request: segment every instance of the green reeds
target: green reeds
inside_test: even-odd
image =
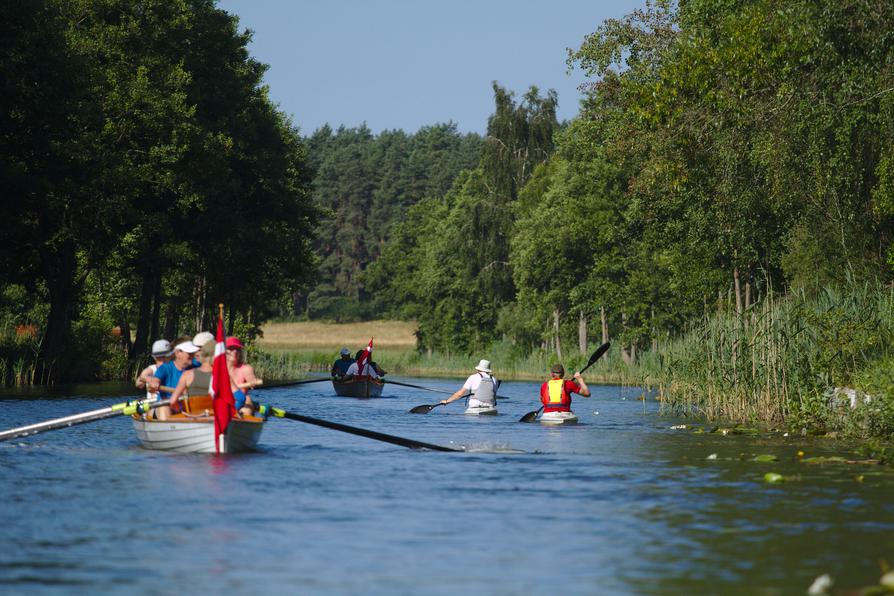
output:
[[[877,285],[828,288],[814,297],[798,292],[780,299],[770,296],[741,315],[724,313],[706,318],[661,351],[662,365],[658,379],[663,406],[682,412],[699,414],[711,419],[775,423],[796,421],[807,425],[823,426],[829,410],[825,394],[829,387],[848,385],[860,371],[879,359],[889,356],[894,338],[894,298],[891,290]]]

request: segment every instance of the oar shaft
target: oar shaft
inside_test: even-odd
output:
[[[72,426],[119,415],[130,415],[137,412],[139,408],[150,409],[167,403],[167,399],[163,402],[152,400],[135,400],[79,414],[63,417],[0,432],[0,441],[5,441],[55,429]]]
[[[290,419],[365,437],[405,447],[416,449],[421,448],[445,452],[455,452],[463,450],[413,440],[378,432],[297,414],[268,406],[262,405],[261,412],[267,411],[277,417]]]

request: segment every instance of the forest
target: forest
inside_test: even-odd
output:
[[[434,123],[415,132],[327,126],[307,134],[273,105],[262,82],[264,67],[246,51],[250,35],[211,0],[133,1],[35,0],[4,5],[3,73],[6,87],[0,145],[3,167],[0,372],[6,384],[120,376],[144,359],[152,339],[207,328],[218,301],[226,304],[228,329],[251,339],[270,318],[346,321],[391,318],[417,321],[418,352],[432,356],[498,348],[513,355],[551,354],[560,361],[610,339],[627,367],[641,366],[676,406],[715,416],[818,419],[833,387],[855,385],[890,402],[894,391],[892,286],[894,207],[894,6],[865,0],[700,0],[651,2],[622,19],[606,21],[568,52],[568,65],[589,77],[578,117],[559,123],[556,92],[541,89],[511,90],[493,82],[494,109],[483,136],[459,133],[455,123]]]

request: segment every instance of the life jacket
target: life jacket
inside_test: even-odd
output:
[[[496,406],[496,392],[492,376],[487,376],[482,379],[472,396],[473,397],[480,402],[489,406]]]
[[[570,411],[571,405],[571,397],[565,387],[566,380],[562,379],[552,379],[547,382],[547,390],[546,395],[541,395],[541,401],[544,405],[544,412],[553,412]]]

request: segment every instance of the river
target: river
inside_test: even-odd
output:
[[[336,398],[327,383],[258,391],[257,399],[293,412],[426,442],[467,448],[464,454],[409,449],[290,420],[270,419],[263,432],[260,452],[219,457],[151,452],[139,447],[129,419],[113,418],[0,444],[0,529],[0,591],[8,593],[165,593],[476,594],[803,594],[819,574],[834,577],[833,593],[878,583],[881,558],[894,565],[894,475],[890,466],[804,463],[811,456],[836,455],[858,458],[847,445],[810,437],[699,434],[670,427],[693,422],[660,415],[655,401],[639,401],[640,390],[594,386],[592,399],[575,398],[574,407],[583,424],[556,428],[517,422],[521,415],[538,407],[536,383],[506,382],[500,388],[499,417],[464,417],[461,401],[420,416],[406,413],[411,406],[439,401],[443,395],[390,385],[381,399]],[[50,395],[37,391],[0,395],[0,430],[103,407],[129,398],[119,387],[106,386],[99,397],[96,388],[76,388]],[[412,378],[411,383],[451,391],[458,382]],[[786,482],[764,483],[767,471],[784,475]],[[748,461],[756,455],[776,455],[777,462]]]

